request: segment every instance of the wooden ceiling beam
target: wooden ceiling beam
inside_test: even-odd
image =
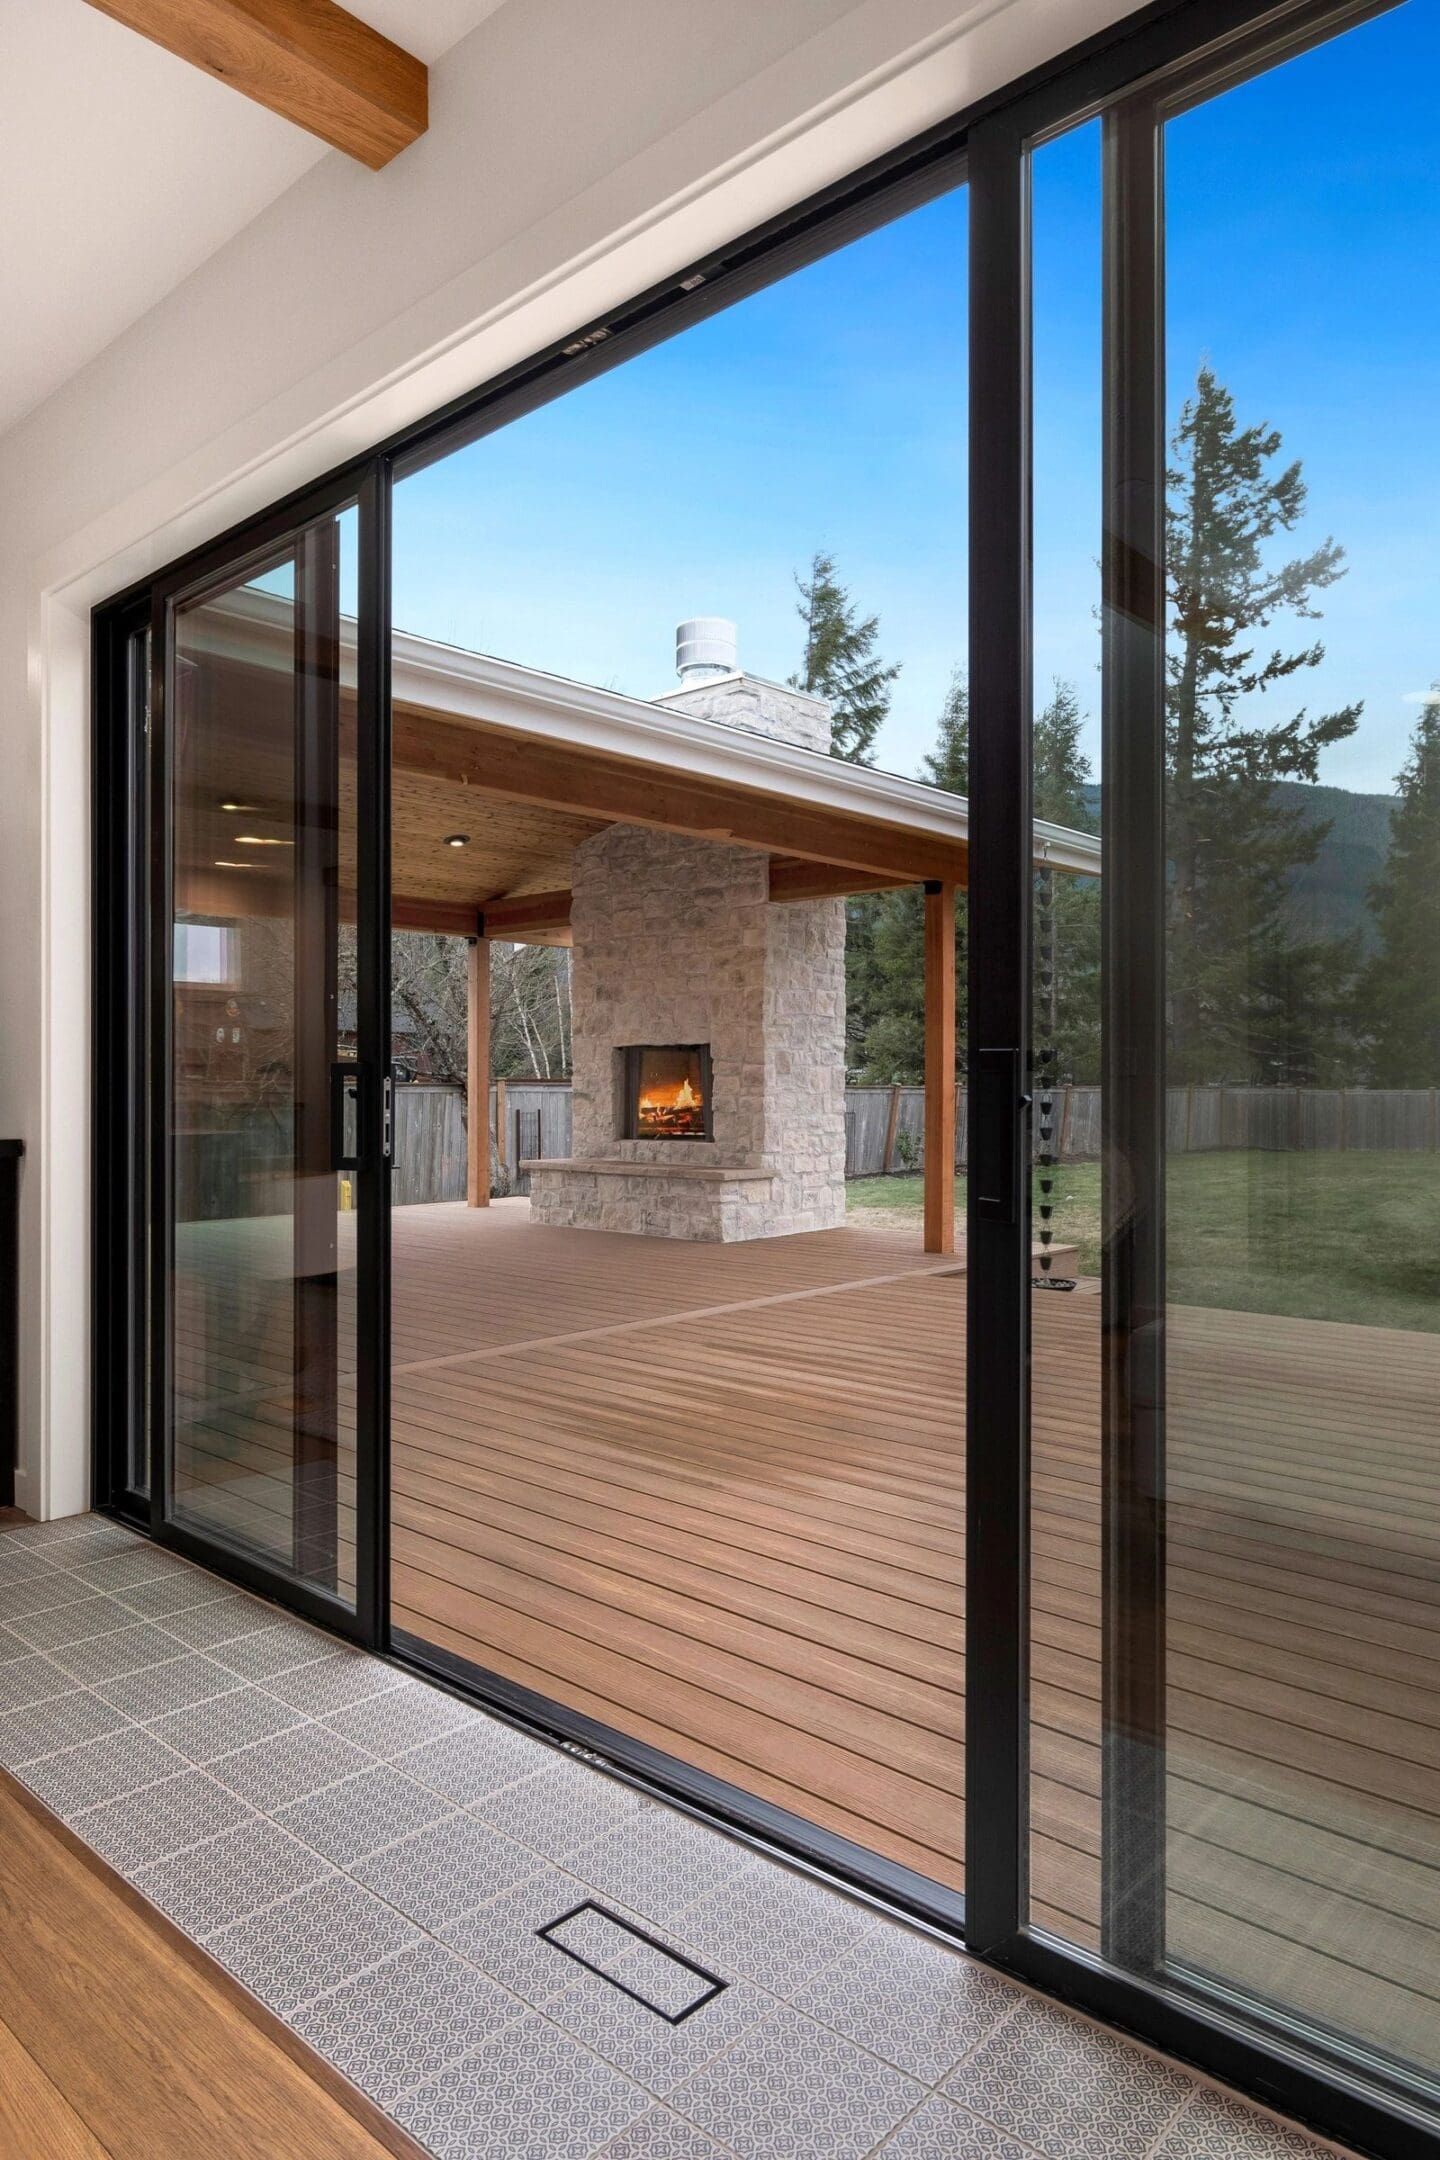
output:
[[[568,889],[527,895],[502,896],[485,902],[481,911],[484,937],[512,942],[539,942],[544,934],[569,932],[572,895]]]
[[[876,891],[901,889],[923,881],[910,877],[902,877],[881,872],[863,872],[832,863],[772,857],[769,867],[769,898],[774,904],[830,897],[842,897]]]
[[[938,879],[963,882],[969,869],[966,846],[893,825],[654,766],[550,743],[538,737],[445,720],[413,708],[397,707],[392,719],[392,756],[399,768],[446,778],[492,798],[533,803],[601,820],[647,825],[885,876],[899,884]]]
[[[391,931],[419,932],[473,938],[481,934],[479,910],[473,905],[392,894],[391,907]],[[354,897],[342,896],[342,915],[345,920],[353,920]]]
[[[424,64],[331,0],[89,0],[97,9],[376,171],[425,132],[428,124],[428,72]]]

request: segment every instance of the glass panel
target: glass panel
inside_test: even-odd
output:
[[[1167,1438],[1168,1888],[1163,1919],[1169,1956],[1434,2074],[1440,2067],[1440,1281],[1434,1228],[1440,1072],[1440,665],[1433,592],[1440,567],[1440,443],[1434,427],[1440,300],[1429,266],[1440,256],[1440,9],[1418,0],[1172,119],[1165,128],[1169,481],[1167,508]]]
[[[178,1524],[237,1546],[317,1586],[353,1597],[354,1405],[355,1177],[344,1134],[354,1033],[353,924],[356,861],[353,702],[341,697],[353,680],[353,633],[342,660],[338,627],[342,579],[353,579],[354,513],[311,529],[261,573],[175,610],[170,730],[173,832],[170,1121],[173,1222],[169,1512]]]
[[[394,1220],[393,1614],[396,1626],[955,1892],[963,1856],[963,1263],[925,1241],[927,1005],[923,845],[906,876],[796,854],[760,817],[766,772],[836,785],[831,757],[906,774],[911,790],[852,769],[856,817],[963,822],[965,778],[966,203],[952,192],[403,481],[395,495],[394,1055],[410,1079],[398,1089]],[[942,1018],[956,929],[951,888],[933,895],[932,1004]],[[937,1203],[957,1184],[953,1126],[936,1116],[927,1177]],[[932,1107],[954,1105],[955,1045],[936,1024]],[[600,705],[615,731],[598,759],[568,729]],[[723,807],[693,787],[706,758],[732,777]],[[656,740],[676,787],[657,796]]]
[[[1100,1384],[1100,879],[1043,864],[1044,831],[1040,831],[1033,896],[1032,1469],[1031,1576],[1030,1917],[1035,1923],[1091,1948],[1100,1938],[1101,1630]],[[1031,155],[1034,703],[1032,792],[1036,820],[1063,827],[1082,848],[1094,846],[1100,822],[1099,640],[1101,491],[1101,123],[1097,120],[1040,146]]]

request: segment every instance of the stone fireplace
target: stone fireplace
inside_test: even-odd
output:
[[[532,1221],[553,1226],[590,1227],[691,1240],[730,1241],[832,1228],[844,1220],[845,910],[841,898],[771,903],[767,855],[741,845],[617,823],[578,844],[572,866],[573,1155],[529,1164]],[[739,675],[732,665],[687,680],[661,704],[816,749],[828,742],[829,709],[817,698]]]

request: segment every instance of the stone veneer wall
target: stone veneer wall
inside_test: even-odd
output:
[[[532,1175],[532,1219],[724,1241],[834,1227],[844,1219],[844,902],[838,899],[770,905],[766,857],[729,844],[617,824],[581,844],[575,851],[572,883],[573,1161]],[[712,1060],[712,1141],[619,1140],[624,1045],[709,1042]],[[675,1174],[663,1177],[587,1172],[581,1165],[592,1160],[663,1164]],[[699,1166],[738,1174],[732,1179],[686,1177]]]

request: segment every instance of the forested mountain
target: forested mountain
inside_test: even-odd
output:
[[[1369,890],[1383,868],[1390,844],[1390,821],[1397,799],[1393,795],[1361,793],[1335,787],[1284,781],[1273,783],[1274,800],[1287,810],[1302,810],[1308,823],[1329,823],[1330,829],[1312,862],[1297,865],[1290,874],[1290,909],[1295,929],[1306,935],[1338,936],[1359,930],[1365,951],[1373,950],[1377,937]],[[1100,805],[1100,786],[1092,783],[1084,792],[1097,823]]]

